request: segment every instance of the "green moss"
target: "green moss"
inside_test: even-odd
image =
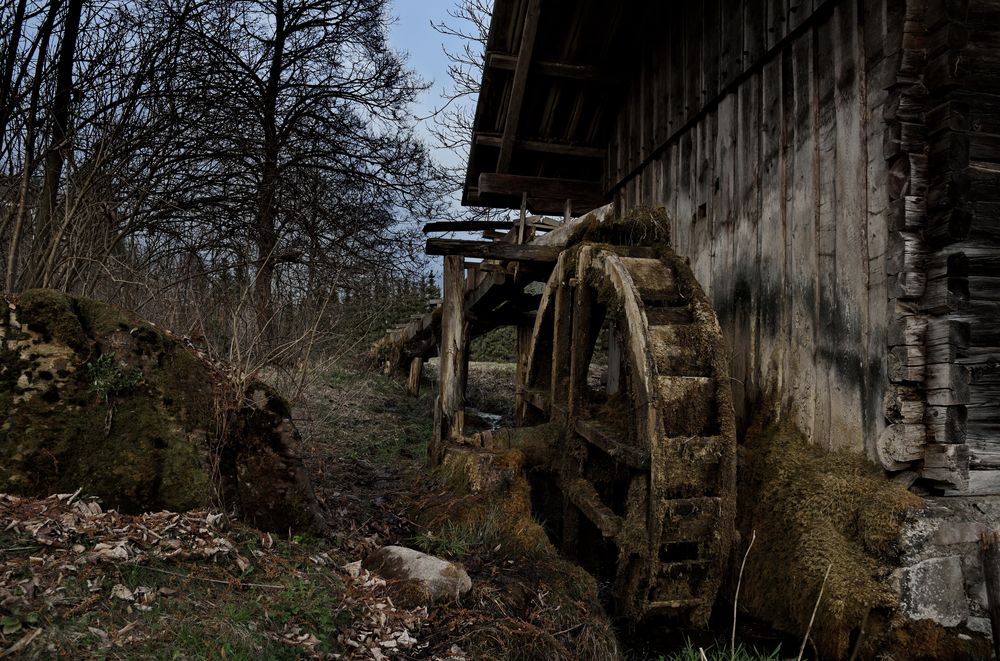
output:
[[[97,337],[108,335],[118,330],[126,330],[141,325],[147,325],[130,314],[119,308],[103,302],[81,297],[76,297],[76,307],[82,321],[86,326],[91,335]]]
[[[755,427],[747,434],[745,457],[740,470],[740,522],[745,541],[755,530],[757,539],[747,561],[739,605],[752,614],[797,634],[805,631],[828,566],[830,570],[812,636],[823,655],[846,659],[851,633],[859,627],[870,610],[893,606],[888,579],[899,552],[897,545],[905,512],[921,503],[920,499],[892,482],[860,456],[852,453],[828,451],[809,443],[802,434],[788,424]]]
[[[50,290],[35,289],[26,291],[20,296],[17,313],[19,322],[30,329],[40,333],[47,339],[59,341],[77,350],[84,348],[88,343],[88,337],[79,317],[74,309],[73,299],[66,294]]]
[[[88,494],[100,497],[105,505],[129,512],[163,509],[184,510],[211,504],[211,489],[206,432],[215,432],[212,382],[205,367],[176,342],[147,324],[141,324],[113,306],[49,291],[33,290],[22,295],[17,312],[20,322],[47,342],[67,345],[76,350],[61,374],[42,373],[19,352],[4,348],[0,353],[0,472],[0,490],[31,495],[74,491],[82,485]],[[94,365],[109,364],[128,376],[127,387],[104,388],[101,393],[94,392],[94,380],[100,376]],[[18,378],[25,374],[37,388],[16,404]],[[43,393],[36,386],[50,384]]]

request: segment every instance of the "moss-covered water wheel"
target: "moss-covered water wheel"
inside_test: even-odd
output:
[[[727,362],[717,317],[687,264],[666,247],[621,246],[584,242],[564,250],[547,284],[537,313],[527,360],[526,389],[519,400],[518,425],[560,429],[559,447],[547,464],[534,471],[536,497],[541,513],[564,550],[610,585],[614,611],[632,621],[659,614],[701,625],[709,616],[732,543],[735,509],[735,433]],[[593,365],[607,349],[606,377]]]

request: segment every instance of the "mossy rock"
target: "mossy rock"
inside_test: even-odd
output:
[[[285,403],[265,386],[256,383],[238,397],[224,397],[234,387],[179,340],[128,312],[103,303],[48,290],[30,290],[12,301],[0,318],[0,491],[32,496],[77,491],[99,497],[105,506],[132,513],[165,509],[175,511],[214,506],[232,508],[261,527],[277,530],[310,529],[321,525],[316,502],[294,450],[298,438]],[[235,402],[227,408],[218,404],[224,401]]]

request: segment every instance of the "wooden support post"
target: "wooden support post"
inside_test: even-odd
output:
[[[621,386],[622,360],[623,359],[621,342],[616,324],[611,323],[608,330],[608,338],[609,342],[608,351],[608,365],[606,390],[608,395],[612,396],[620,392]]]
[[[590,265],[592,252],[586,248],[580,252],[577,264],[577,271],[571,283],[573,291],[571,329],[569,333],[571,338],[568,386],[566,390],[567,406],[567,419],[571,421],[578,415],[584,395],[589,374],[591,331],[591,315],[593,311],[594,293],[586,283],[586,275]],[[585,443],[575,432],[567,431],[562,452],[561,475],[569,481],[583,474],[583,459],[586,455]],[[567,499],[563,511],[562,551],[571,554],[578,550],[572,547],[578,539],[581,514],[577,506]]]
[[[565,280],[566,274],[560,270],[558,275],[560,281],[556,290],[553,311],[552,365],[551,380],[551,414],[553,419],[558,417],[564,421],[568,420],[569,406],[569,389],[571,354],[572,324],[572,305],[573,289]]]
[[[527,402],[526,395],[529,354],[533,335],[533,325],[520,324],[517,327],[516,368],[515,418],[520,426],[526,424],[527,412]]]
[[[444,258],[443,283],[443,298],[441,326],[440,379],[440,399],[441,431],[431,450],[431,462],[437,465],[443,458],[444,442],[461,436],[464,430],[465,358],[466,339],[464,261],[461,256],[449,255]]]
[[[412,359],[410,364],[409,375],[407,383],[407,393],[412,397],[418,397],[424,361],[422,357],[418,356]]]
[[[982,533],[981,540],[981,550],[989,612],[991,624],[995,658],[1000,659],[1000,531],[990,531]]]

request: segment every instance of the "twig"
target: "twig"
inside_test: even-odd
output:
[[[824,577],[807,629],[796,661],[801,661],[815,618],[829,574],[832,568],[832,563],[829,564]]]
[[[738,600],[743,574],[748,556],[756,538],[755,530],[753,530],[750,542],[745,553],[740,569],[734,598],[733,611],[733,619],[731,637],[731,645],[730,649],[731,655],[731,660],[735,660],[736,649],[735,644],[737,616]]]
[[[23,551],[36,550],[41,548],[41,546],[25,546],[21,547],[16,547],[0,548],[0,553]]]
[[[19,640],[13,645],[5,650],[0,651],[0,657],[3,657],[14,654],[20,651],[28,645],[42,632],[42,628],[37,628],[28,633]]]
[[[573,631],[582,627],[586,624],[582,622],[575,625],[553,634],[553,637],[563,635]]]
[[[181,578],[194,580],[222,585],[233,585],[234,581],[226,581],[187,574],[180,573],[149,566],[145,566],[144,569]],[[284,585],[275,585],[252,583],[236,582],[235,585],[242,588],[247,587],[270,589],[285,589]]]
[[[699,653],[700,661],[708,661],[706,654],[703,648],[699,648]]]

